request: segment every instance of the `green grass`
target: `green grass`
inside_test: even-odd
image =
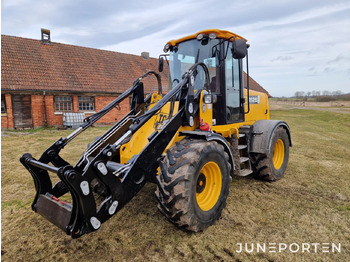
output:
[[[31,176],[21,165],[18,160],[23,153],[30,152],[36,159],[49,146],[60,137],[68,135],[71,131],[43,130],[32,132],[6,132],[6,136],[2,137],[2,148],[1,201],[2,223],[1,260],[7,261],[174,261],[350,261],[350,177],[350,115],[338,113],[320,111],[291,109],[271,112],[271,119],[283,119],[290,125],[293,143],[290,153],[289,163],[284,179],[273,183],[266,183],[249,178],[243,179],[234,179],[230,187],[230,194],[221,218],[212,227],[201,233],[189,233],[179,229],[167,221],[157,210],[154,195],[155,185],[149,184],[123,209],[108,221],[96,232],[74,240],[32,211],[30,205],[35,192],[34,186]],[[323,253],[236,253],[237,243],[341,243],[342,250],[341,254]],[[105,128],[92,128],[79,137],[60,154],[71,163],[77,161],[89,142],[105,131]]]
[[[337,209],[339,211],[350,211],[350,205],[346,206],[338,206]]]
[[[38,127],[40,128],[28,129],[11,130],[4,130],[4,133],[7,134],[24,133],[35,133],[45,131],[54,130],[58,129],[55,127]]]
[[[2,209],[13,208],[18,208],[16,209],[23,208],[29,206],[29,204],[32,202],[25,201],[27,202],[23,202],[18,200],[10,200],[8,201],[2,201],[1,204],[1,209],[4,210]]]

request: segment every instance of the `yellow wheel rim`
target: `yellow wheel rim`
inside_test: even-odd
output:
[[[204,211],[207,211],[214,207],[218,200],[221,192],[222,184],[222,176],[221,171],[217,163],[211,161],[205,164],[201,170],[197,180],[196,191],[196,198],[198,206]]]
[[[273,166],[274,164],[275,169],[280,169],[283,163],[284,159],[284,144],[282,140],[283,139],[278,139],[274,147],[273,162]]]

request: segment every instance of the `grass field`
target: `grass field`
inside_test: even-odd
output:
[[[230,187],[230,194],[221,219],[203,233],[190,233],[180,230],[168,222],[157,210],[154,195],[155,186],[149,183],[125,208],[103,225],[99,231],[74,240],[37,214],[31,211],[30,205],[35,192],[31,176],[21,165],[18,160],[23,153],[30,152],[37,158],[44,150],[61,136],[66,136],[69,131],[43,130],[32,132],[5,132],[1,145],[1,215],[2,228],[1,237],[1,261],[196,261],[350,261],[350,115],[331,112],[292,109],[271,111],[271,118],[284,120],[291,126],[293,145],[290,152],[289,166],[283,179],[273,183],[266,183],[249,178],[241,179],[234,179]],[[261,252],[237,252],[238,243],[284,243],[288,244],[317,243],[341,243],[341,253],[324,253],[320,250],[308,253],[284,251],[279,253]],[[99,128],[93,128],[62,153],[63,157],[72,163],[77,160],[86,147],[87,143],[104,130]]]

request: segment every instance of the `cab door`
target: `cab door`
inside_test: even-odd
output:
[[[228,47],[228,51],[225,60],[225,85],[226,107],[226,122],[227,124],[231,123],[240,122],[244,121],[244,111],[242,103],[243,99],[243,89],[242,66],[241,59],[233,59],[231,50],[232,44],[231,42]]]

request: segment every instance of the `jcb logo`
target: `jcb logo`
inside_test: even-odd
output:
[[[156,120],[154,124],[154,129],[158,129],[164,121],[168,118],[168,114],[160,113],[161,114],[157,115]]]

